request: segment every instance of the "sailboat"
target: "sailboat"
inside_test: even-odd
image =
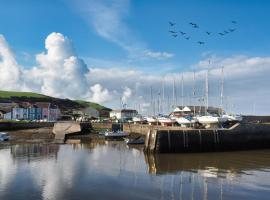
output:
[[[204,124],[207,128],[212,127],[219,126],[219,124],[223,119],[220,117],[216,115],[211,115],[208,113],[208,109],[209,101],[208,103],[209,97],[209,69],[208,69],[206,74],[205,87],[205,115],[203,116],[198,116],[197,119],[199,123]],[[210,62],[209,60],[209,64],[210,66]]]

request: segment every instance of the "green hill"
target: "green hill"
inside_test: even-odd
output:
[[[68,111],[70,110],[83,108],[90,107],[97,109],[97,110],[110,109],[103,106],[99,104],[91,102],[80,100],[75,100],[56,98],[36,93],[30,92],[25,92],[5,91],[1,91],[0,89],[0,103],[9,103],[13,102],[18,103],[25,102],[29,102],[33,103],[38,102],[49,102],[54,104],[64,111]]]

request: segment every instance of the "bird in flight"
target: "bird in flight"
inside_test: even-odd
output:
[[[206,34],[209,35],[212,33],[207,31],[206,30]]]
[[[170,26],[174,26],[176,23],[171,22],[169,21]]]
[[[202,45],[206,43],[205,42],[199,41],[198,40],[198,44]]]
[[[231,21],[231,23],[236,24],[238,22],[234,21]]]
[[[173,34],[176,34],[177,32],[170,30],[169,32]]]
[[[183,35],[185,35],[187,33],[180,31],[179,32]]]
[[[200,27],[196,24],[192,26],[195,28],[199,28]]]
[[[176,34],[171,35],[174,37],[175,37],[179,36]]]

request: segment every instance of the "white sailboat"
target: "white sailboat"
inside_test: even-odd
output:
[[[135,124],[144,122],[144,118],[140,115],[136,115],[138,116],[134,116],[132,119],[132,120]]]

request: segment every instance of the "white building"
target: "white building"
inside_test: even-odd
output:
[[[122,109],[118,110],[112,110],[110,113],[110,118],[114,118],[118,120],[124,121],[126,120],[130,120],[137,115],[138,115],[138,112],[136,110],[128,109]]]

